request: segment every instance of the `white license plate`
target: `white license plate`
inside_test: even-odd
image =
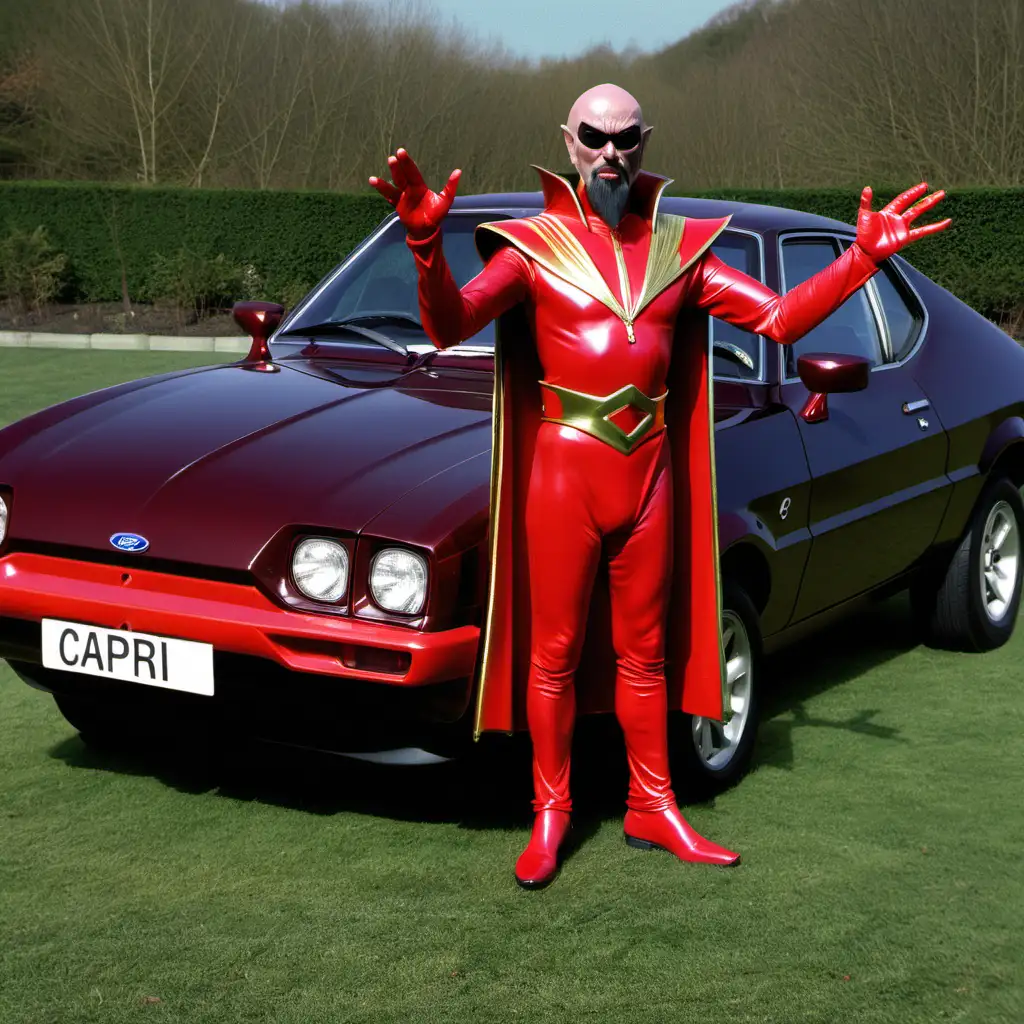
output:
[[[42,619],[42,663],[47,668],[207,695],[214,694],[213,665],[213,645],[125,630],[109,629],[60,620]]]

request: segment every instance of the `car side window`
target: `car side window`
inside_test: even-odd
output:
[[[811,353],[854,355],[866,357],[874,367],[884,361],[882,344],[876,320],[872,312],[865,290],[860,288],[826,319],[793,344],[784,346],[786,361],[786,377],[797,377],[797,360],[800,355]],[[788,292],[832,263],[841,254],[837,240],[821,238],[784,240],[782,247],[782,268],[784,291]]]
[[[898,362],[904,359],[914,347],[923,327],[924,319],[917,302],[908,291],[893,268],[887,262],[872,279],[880,300],[888,332],[892,361]]]
[[[723,320],[710,317],[714,377],[724,379],[759,380],[762,376],[762,341],[759,335],[741,329]],[[711,246],[711,251],[726,264],[758,280],[762,280],[760,247],[755,237],[737,232],[724,231]]]

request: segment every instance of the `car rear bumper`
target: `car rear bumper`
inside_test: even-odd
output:
[[[112,629],[124,629],[213,644],[215,651],[264,659],[293,672],[407,687],[417,687],[473,677],[480,632],[476,625],[429,633],[335,616],[309,614],[279,608],[255,587],[22,552],[12,552],[0,559],[0,618],[34,622],[53,617]],[[0,652],[3,656],[25,657],[31,652]]]

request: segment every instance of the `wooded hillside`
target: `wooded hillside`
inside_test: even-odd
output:
[[[436,183],[456,165],[465,169],[461,192],[536,187],[530,162],[562,169],[567,164],[559,127],[576,95],[592,84],[612,80],[636,93],[654,130],[646,165],[687,188],[903,185],[926,179],[941,187],[1024,185],[1024,2],[1007,0],[744,0],[699,31],[653,55],[597,50],[575,60],[532,64],[479,44],[423,7],[356,3],[259,3],[252,0],[8,0],[0,6],[0,175],[9,178],[85,179],[220,187],[365,189],[368,175],[384,171],[387,153],[405,144]]]

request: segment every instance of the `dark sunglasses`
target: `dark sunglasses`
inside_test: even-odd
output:
[[[577,133],[578,139],[582,145],[589,149],[600,150],[610,141],[617,150],[624,151],[632,150],[640,144],[642,137],[642,132],[639,125],[633,125],[622,131],[612,134],[605,133],[581,121]]]

